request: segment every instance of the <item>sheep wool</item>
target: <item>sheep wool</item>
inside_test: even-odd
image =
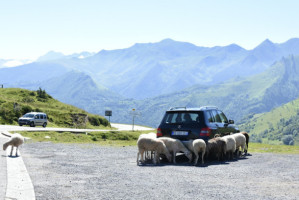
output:
[[[180,140],[167,137],[160,137],[157,139],[159,139],[164,142],[168,150],[173,153],[173,163],[176,163],[176,158],[175,160],[176,154],[176,153],[183,152],[188,158],[190,163],[192,159],[192,153],[184,146]]]
[[[13,133],[9,141],[3,144],[3,150],[6,150],[9,145],[13,146],[11,147],[11,151],[10,156],[12,156],[13,148],[16,147],[16,156],[18,156],[18,147],[24,143],[24,137],[18,133],[15,133],[14,135]]]

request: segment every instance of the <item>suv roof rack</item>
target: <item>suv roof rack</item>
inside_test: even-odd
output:
[[[172,107],[168,110],[178,110],[183,108],[183,109],[187,110],[187,108],[185,107]]]
[[[199,108],[202,109],[207,109],[205,110],[210,109],[218,109],[218,107],[214,106],[203,106]]]
[[[172,107],[167,111],[183,110],[190,111],[195,110],[193,111],[198,110],[196,111],[201,110],[217,109],[218,111],[218,107],[214,106],[202,106],[200,107],[193,108],[181,107]]]

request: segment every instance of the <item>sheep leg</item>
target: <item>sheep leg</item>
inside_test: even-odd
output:
[[[194,163],[194,165],[197,165],[198,160],[199,156],[198,152],[195,152],[195,158],[196,156]]]
[[[204,164],[204,159],[205,151],[202,151],[202,164]]]
[[[13,150],[14,147],[12,145],[11,148],[10,156],[12,156]]]
[[[144,150],[141,150],[140,152],[141,158],[141,162],[144,163]]]
[[[159,156],[155,150],[153,162],[156,166],[157,161]]]
[[[16,147],[16,157],[18,157],[18,147]]]
[[[176,155],[176,152],[173,151],[173,163],[176,164],[176,157],[175,159]]]
[[[139,151],[137,154],[137,165],[139,165]]]

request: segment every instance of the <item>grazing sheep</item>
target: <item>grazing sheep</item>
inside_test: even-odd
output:
[[[236,148],[236,143],[235,138],[231,135],[225,135],[227,136],[223,136],[222,139],[225,141],[226,145],[226,153],[228,153],[227,156],[228,154],[228,159],[233,159],[233,153],[235,152]]]
[[[156,138],[156,133],[151,132],[147,134],[141,134],[138,139],[138,140],[143,137]],[[152,150],[151,152],[147,151],[145,153],[145,160],[149,159],[152,160],[153,159],[153,155],[154,153]]]
[[[236,133],[231,135],[232,136],[235,138],[236,144],[236,148],[237,158],[239,155],[239,149],[241,146],[241,155],[243,151],[244,153],[244,151],[246,147],[246,137],[241,133]]]
[[[245,151],[245,155],[247,155],[248,148],[249,138],[249,134],[246,132],[239,132],[241,133],[245,136],[246,140],[246,147],[247,147]]]
[[[209,140],[208,140],[206,148],[206,156],[209,157],[216,157],[220,162],[220,158],[222,161],[225,155],[226,149],[226,144],[224,140],[220,137],[216,137],[218,138],[213,138]]]
[[[187,156],[190,163],[192,160],[192,153],[184,146],[180,140],[167,137],[159,137],[160,140],[164,142],[166,146],[170,153],[171,151],[172,153],[173,159],[173,163],[176,163],[176,153],[181,152],[183,152],[185,156]]]
[[[160,154],[164,154],[170,162],[171,160],[171,155],[165,145],[162,141],[156,138],[146,137],[142,137],[138,139],[137,144],[138,148],[137,159],[137,166],[139,163],[139,155],[141,155],[141,162],[144,163],[143,155],[145,151],[154,151],[154,161],[153,159],[154,164],[161,161],[158,159],[160,158]]]
[[[7,136],[10,137],[11,137],[9,141],[3,144],[3,150],[6,150],[9,145],[11,145],[11,149],[10,156],[12,156],[12,153],[15,146],[16,148],[16,157],[18,157],[18,147],[24,143],[24,137],[18,133],[15,133],[11,135],[12,136],[3,133],[2,134]]]
[[[195,154],[195,158],[194,165],[197,165],[198,159],[199,157],[199,153],[201,153],[202,158],[202,162],[200,163],[204,164],[204,157],[206,149],[206,144],[204,140],[200,139],[196,139],[194,140],[182,141],[183,144],[191,151]]]

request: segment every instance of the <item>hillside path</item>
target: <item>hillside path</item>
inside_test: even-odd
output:
[[[109,131],[111,130],[99,129],[84,129],[66,128],[61,128],[45,127],[47,128],[39,127],[20,126],[12,125],[0,125],[0,131],[43,131],[56,131],[75,132],[88,132],[105,131]],[[123,124],[111,123],[111,126],[115,128],[120,131],[127,131],[132,130],[132,125],[127,124]],[[135,131],[140,130],[146,131],[149,130],[154,130],[153,128],[136,125],[134,125],[134,129]]]

